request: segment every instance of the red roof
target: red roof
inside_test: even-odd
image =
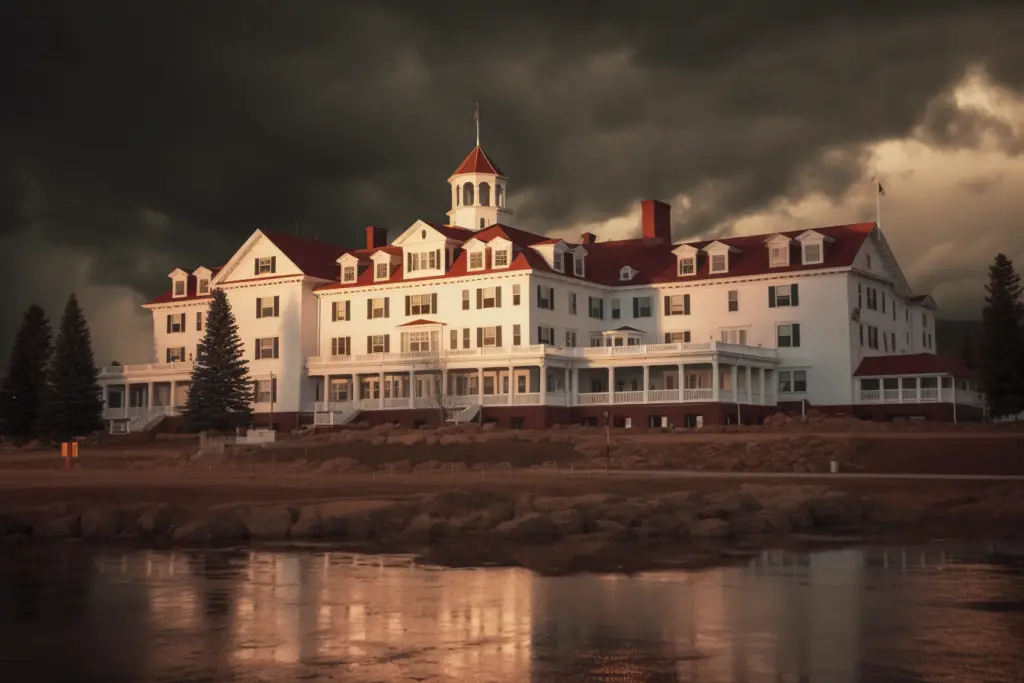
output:
[[[438,323],[440,322],[423,319],[418,319],[413,321],[399,325],[399,327],[415,326],[428,325],[441,325],[444,323]]]
[[[478,144],[473,149],[452,175],[468,174],[475,173],[490,174],[503,176],[502,172]]]
[[[853,376],[886,376],[903,375],[946,374],[958,377],[974,377],[975,373],[960,362],[955,360],[933,354],[919,353],[920,354],[874,356],[863,358]]]
[[[288,257],[305,275],[330,280],[336,279],[339,275],[337,260],[340,256],[351,250],[346,248],[331,244],[284,233],[269,232],[263,231],[264,235]]]
[[[429,223],[427,224],[446,237],[464,241],[474,236],[476,233],[472,230],[457,226]]]

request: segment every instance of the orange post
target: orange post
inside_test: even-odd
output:
[[[79,444],[76,440],[75,442],[71,442],[71,457],[77,459],[79,456]]]
[[[61,454],[65,461],[66,470],[71,470],[71,444],[68,442],[61,442]]]

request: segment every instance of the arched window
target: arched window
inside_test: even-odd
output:
[[[474,194],[473,183],[468,182],[463,185],[463,206],[469,206],[474,204]]]
[[[482,206],[490,206],[490,187],[488,183],[484,182],[479,184],[479,204]]]
[[[453,189],[455,206],[458,207],[460,204],[459,190],[457,185],[453,185]]]
[[[495,205],[498,207],[504,207],[504,189],[502,185],[498,184],[495,187]]]

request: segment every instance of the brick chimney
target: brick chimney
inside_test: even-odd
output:
[[[584,245],[588,245],[596,243],[596,236],[594,233],[586,232],[581,234],[580,239],[580,243]]]
[[[366,227],[366,248],[369,249],[386,246],[387,244],[387,230],[384,228],[378,228],[371,225]]]
[[[671,244],[671,230],[670,205],[658,200],[645,200],[641,201],[642,209],[642,234],[645,239],[659,239],[667,244]]]

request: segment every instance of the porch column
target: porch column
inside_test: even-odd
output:
[[[329,409],[331,385],[331,377],[328,373],[322,376],[322,384],[321,401],[323,401],[325,409]]]
[[[384,372],[380,371],[378,374],[378,390],[379,394],[378,403],[378,407],[383,410],[385,406],[385,399],[384,378]]]
[[[352,388],[352,397],[354,402],[358,402],[361,398],[361,383],[359,379],[359,375],[355,373],[351,374]]]
[[[478,372],[478,401],[481,406],[483,405],[484,387],[484,369],[479,367]]]
[[[712,360],[712,387],[713,391],[712,400],[714,402],[718,402],[720,398],[720,385],[719,364],[717,360]]]
[[[609,374],[609,403],[614,403],[615,385],[615,370],[614,366],[610,366],[608,370]]]
[[[172,380],[170,383],[170,389],[169,408],[173,409],[177,407],[176,400],[177,381]],[[941,386],[941,379],[940,381],[940,388]]]
[[[448,374],[446,369],[442,369],[440,375],[441,373],[440,382],[441,382],[440,389],[440,397],[438,398],[449,396],[448,378]]]
[[[146,385],[147,387],[147,401],[146,405],[147,409],[151,409],[153,407],[154,389],[154,384],[151,382]]]
[[[646,403],[648,402],[649,389],[650,387],[649,375],[650,365],[643,365],[643,388],[644,392],[643,397],[643,402]]]
[[[415,408],[416,406],[415,398],[416,390],[416,374],[415,370],[410,370],[409,375],[409,408]]]
[[[762,367],[760,370],[760,383],[761,401],[761,405],[768,405],[767,401],[768,401],[767,389],[766,380],[766,369]]]
[[[681,402],[685,400],[685,364],[681,363],[678,366],[678,377],[677,381],[678,387],[678,400]]]
[[[731,367],[731,383],[734,400],[736,403],[740,403],[740,398],[738,384],[738,365],[734,364]]]
[[[752,379],[752,368],[749,364],[746,367],[747,404],[753,404]]]
[[[508,393],[510,397],[510,406],[515,404],[514,398],[513,398],[516,394],[516,386],[514,370],[514,365],[510,364],[508,367],[508,375],[509,389]]]
[[[542,362],[539,366],[540,385],[539,389],[540,393],[540,405],[546,405],[547,381],[547,366]]]
[[[577,366],[573,366],[572,371],[572,385],[569,399],[570,401],[569,405],[577,405],[579,390],[579,369]]]

